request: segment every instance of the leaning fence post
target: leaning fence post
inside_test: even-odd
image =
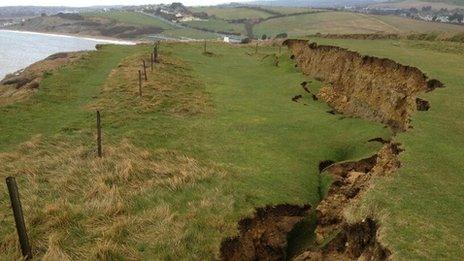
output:
[[[100,113],[97,109],[97,143],[98,157],[102,158],[102,139],[101,124],[101,120]]]
[[[18,187],[14,177],[6,177],[6,181],[9,193],[11,204],[13,211],[15,222],[20,244],[22,254],[25,259],[28,260],[32,258],[32,253],[31,248],[28,237],[24,219],[22,208],[19,195]]]
[[[205,39],[204,41],[204,52],[206,55],[207,51],[207,43]]]
[[[145,79],[146,82],[148,79],[147,77],[146,66],[146,64],[144,58],[142,61],[143,71]]]
[[[139,96],[142,96],[142,74],[141,70],[138,70],[139,87]]]
[[[152,73],[154,69],[154,53],[151,53],[150,56],[151,68]]]
[[[154,48],[154,63],[157,63],[158,56],[159,42],[158,43]]]

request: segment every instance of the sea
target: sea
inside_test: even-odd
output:
[[[127,41],[105,40],[90,38],[70,36],[31,32],[0,30],[0,80],[4,78],[4,76],[10,73],[13,73],[49,56],[59,52],[66,52],[88,50],[95,50],[95,46],[98,44],[122,44],[127,45],[136,43]]]

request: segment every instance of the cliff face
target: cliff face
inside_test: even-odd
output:
[[[391,60],[361,55],[356,52],[333,46],[325,46],[303,40],[288,40],[283,43],[290,49],[297,64],[305,74],[322,80],[332,86],[322,88],[318,94],[319,98],[325,101],[336,110],[346,115],[356,116],[373,120],[386,124],[396,131],[406,131],[410,126],[410,118],[412,113],[423,106],[418,106],[416,97],[418,93],[430,91],[439,87],[443,87],[442,83],[437,80],[429,80],[427,76],[417,68],[399,64]]]

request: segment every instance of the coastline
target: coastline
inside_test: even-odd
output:
[[[40,35],[49,37],[54,38],[58,41],[64,41],[66,39],[61,40],[59,39],[64,38],[69,39],[65,41],[72,41],[74,39],[78,40],[78,39],[87,41],[94,47],[91,49],[95,49],[96,45],[101,44],[129,45],[135,45],[141,42],[139,41],[134,41],[122,40],[114,38],[110,38],[87,36],[76,35],[39,32],[15,30],[0,28],[0,32],[11,33],[25,36],[27,37],[35,35],[38,36]],[[0,81],[4,80],[7,75],[13,73],[26,69],[29,66],[44,59],[47,56],[45,56],[38,59],[34,59],[26,63],[21,64],[15,68],[4,68],[0,69]],[[68,51],[73,52],[73,49]]]
[[[51,36],[67,38],[72,38],[83,39],[91,41],[93,41],[101,43],[113,44],[126,45],[135,45],[141,41],[134,41],[117,39],[117,38],[94,36],[81,35],[67,34],[50,33],[42,32],[26,31],[18,30],[4,29],[0,28],[0,32],[1,31],[26,34],[38,35]]]

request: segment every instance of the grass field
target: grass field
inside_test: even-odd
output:
[[[382,32],[389,33],[403,33],[416,32],[421,33],[426,32],[445,31],[460,32],[464,31],[464,27],[456,25],[426,22],[394,16],[380,16],[368,15],[345,12],[324,12],[297,16],[285,17],[269,20],[254,26],[254,35],[260,35],[265,34],[274,36],[285,31],[291,37],[308,35],[318,33],[344,34],[353,33],[378,33]]]
[[[269,10],[283,14],[292,14],[301,13],[311,11],[313,10],[309,8],[299,7],[288,7],[270,6],[265,6],[267,7],[263,7],[267,10]]]
[[[405,0],[401,1],[395,1],[373,4],[369,6],[391,8],[400,8],[404,9],[411,8],[417,8],[419,9],[426,6],[431,6],[433,10],[434,9],[438,9],[445,8],[449,10],[452,10],[457,8],[461,8],[464,3],[463,1],[459,0],[449,0],[451,1],[445,0],[441,1],[441,0],[434,1],[408,0]]]
[[[47,77],[38,94],[29,100],[1,108],[1,178],[12,175],[17,177],[30,236],[35,256],[56,259],[70,258],[75,259],[210,259],[217,257],[221,240],[236,233],[237,221],[253,212],[254,207],[282,203],[302,204],[318,202],[318,162],[328,158],[338,160],[356,159],[373,154],[381,145],[365,141],[378,136],[389,137],[391,132],[379,124],[352,118],[343,118],[327,113],[329,106],[312,100],[299,85],[305,78],[293,66],[292,62],[283,55],[280,67],[274,67],[271,58],[263,59],[265,53],[272,54],[277,50],[273,47],[262,48],[259,55],[249,55],[254,48],[214,44],[208,46],[212,56],[202,55],[202,44],[178,44],[161,45],[163,63],[150,76],[142,98],[137,97],[137,71],[141,60],[152,48],[148,46],[126,47],[109,46],[77,64],[63,69]],[[3,189],[0,198],[0,259],[18,258],[17,242],[7,194]],[[96,108],[102,111],[104,139],[104,159],[96,159],[94,121]],[[290,98],[299,94],[304,96],[301,103],[292,102]],[[314,91],[321,86],[314,81],[310,86]]]
[[[216,31],[217,32],[229,32],[234,33],[245,34],[245,28],[243,24],[239,24],[229,23],[227,21],[219,19],[208,19],[210,20],[199,21],[195,21],[187,22],[186,24],[195,28],[199,28]]]
[[[163,35],[169,37],[180,39],[188,38],[193,39],[214,39],[212,40],[222,39],[215,33],[207,32],[190,28],[176,28],[178,29],[168,30],[163,32]]]
[[[95,17],[108,18],[116,21],[122,23],[130,25],[139,26],[152,26],[162,28],[164,31],[160,34],[163,36],[181,39],[187,38],[194,39],[217,39],[220,37],[216,34],[202,31],[191,28],[185,28],[177,27],[163,20],[141,13],[125,11],[110,11],[112,12],[100,13],[85,13],[83,14],[91,17]],[[231,30],[240,30],[241,26],[235,26],[231,25]],[[200,28],[203,26],[197,26]],[[208,28],[207,24],[205,27]],[[222,23],[229,24],[224,22]]]
[[[464,197],[462,182],[464,165],[464,150],[460,147],[463,142],[464,117],[462,111],[464,63],[463,44],[435,42],[393,41],[329,40],[319,39],[320,43],[339,45],[366,54],[390,58],[405,64],[416,66],[432,77],[438,78],[447,85],[445,89],[422,95],[431,102],[431,109],[426,113],[418,113],[413,119],[413,129],[400,135],[398,139],[406,150],[401,155],[402,168],[391,178],[377,180],[370,191],[364,198],[360,208],[354,208],[355,216],[373,212],[381,221],[381,238],[394,253],[394,257],[401,260],[440,259],[450,260],[459,259],[464,255],[464,246],[461,235],[464,231],[462,219],[464,212],[461,202]]]
[[[241,19],[262,18],[266,18],[272,16],[272,15],[268,13],[263,11],[246,8],[241,8],[221,7],[196,7],[191,9],[192,11],[197,12],[206,12],[210,16],[215,16],[220,19],[228,20],[237,19]]]
[[[169,29],[174,29],[175,27],[168,23],[162,20],[140,13],[124,11],[110,11],[112,12],[98,13],[84,13],[84,15],[91,16],[113,19],[119,22],[133,25],[150,26],[158,27],[166,30]]]
[[[441,3],[445,3],[449,4],[458,5],[460,6],[464,5],[464,1],[460,0],[428,0],[423,2]]]

